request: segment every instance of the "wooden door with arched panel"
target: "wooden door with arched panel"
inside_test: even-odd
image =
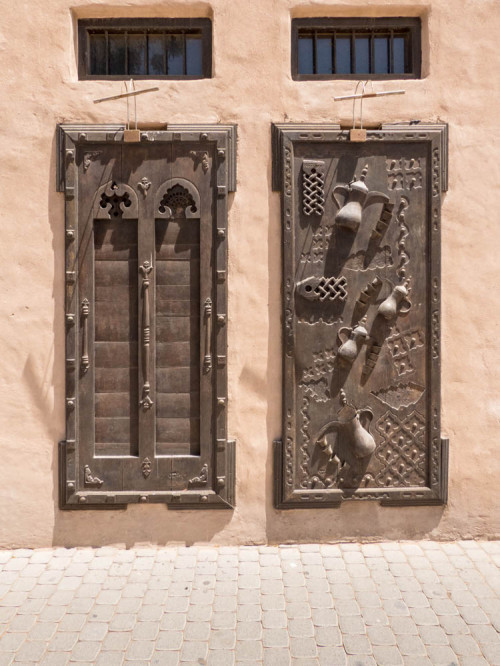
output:
[[[66,292],[67,438],[61,445],[61,507],[121,507],[132,502],[162,502],[177,508],[227,508],[234,503],[234,443],[227,439],[226,320],[227,194],[235,188],[234,159],[235,131],[233,126],[204,126],[143,132],[139,143],[126,143],[122,127],[60,126],[59,181],[66,200]]]

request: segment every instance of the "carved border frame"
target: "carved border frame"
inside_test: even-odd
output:
[[[126,509],[129,503],[162,503],[173,509],[233,509],[235,502],[235,441],[227,438],[227,324],[219,329],[214,339],[216,361],[214,369],[214,392],[216,399],[213,409],[214,429],[212,477],[205,486],[181,491],[139,491],[107,492],[77,487],[77,462],[78,405],[75,360],[77,352],[79,323],[77,263],[78,251],[78,172],[75,160],[77,147],[89,143],[123,143],[125,125],[62,124],[57,126],[57,190],[65,194],[65,235],[66,241],[65,264],[66,410],[66,439],[59,443],[59,501],[61,509]],[[141,143],[199,142],[201,146],[215,143],[216,175],[216,187],[215,200],[217,229],[214,229],[214,258],[213,277],[216,311],[227,317],[227,222],[228,216],[227,195],[236,190],[236,125],[190,125],[172,125],[166,130],[145,130],[141,132]]]
[[[279,509],[338,507],[346,500],[378,500],[384,506],[441,505],[447,503],[448,485],[448,462],[449,440],[441,437],[440,408],[440,366],[441,360],[440,341],[441,265],[440,242],[441,216],[441,194],[447,187],[447,125],[427,123],[415,126],[403,124],[383,125],[381,130],[367,130],[367,142],[379,143],[385,141],[428,143],[430,180],[429,187],[429,285],[428,318],[431,335],[427,357],[430,399],[429,403],[431,428],[430,438],[429,471],[430,483],[428,487],[389,488],[332,489],[300,489],[296,487],[294,472],[296,445],[295,382],[293,316],[295,295],[294,286],[288,276],[294,265],[294,200],[297,195],[293,183],[293,158],[295,144],[323,142],[338,143],[349,141],[349,131],[332,124],[272,124],[273,166],[273,189],[281,192],[283,254],[282,258],[283,274],[283,396],[282,439],[274,440],[274,505]]]

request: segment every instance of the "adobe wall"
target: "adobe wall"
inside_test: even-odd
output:
[[[276,0],[146,3],[142,1],[68,4],[67,0],[31,0],[23,3],[1,0],[0,53],[1,236],[0,249],[1,312],[0,415],[1,468],[0,485],[0,546],[95,545],[138,542],[231,544],[371,538],[400,539],[422,538],[491,537],[500,535],[500,514],[498,508],[500,393],[500,338],[496,325],[499,313],[497,188],[500,181],[499,138],[500,93],[494,77],[499,65],[500,12],[496,0],[451,0],[383,2],[351,0],[343,2]],[[57,502],[57,442],[65,437],[64,390],[64,200],[55,189],[55,127],[58,122],[123,122],[126,104],[118,102],[95,106],[91,100],[119,91],[120,83],[77,81],[75,23],[77,17],[161,16],[172,17],[189,15],[213,17],[214,79],[158,82],[160,92],[138,101],[140,117],[145,122],[229,122],[238,124],[238,189],[229,201],[229,435],[237,440],[237,509],[233,512],[173,512],[160,505],[133,505],[126,511],[60,512]],[[443,258],[442,376],[443,434],[450,436],[449,503],[446,508],[381,508],[377,503],[348,503],[339,510],[276,511],[272,505],[272,440],[281,435],[281,231],[279,194],[271,191],[271,121],[350,122],[351,104],[333,105],[332,96],[351,93],[353,82],[293,82],[290,75],[290,21],[292,16],[397,16],[402,14],[423,17],[423,79],[404,81],[405,96],[372,100],[364,105],[367,123],[417,119],[450,123],[449,190],[443,199],[442,222]],[[379,84],[380,89],[394,88],[394,81]]]

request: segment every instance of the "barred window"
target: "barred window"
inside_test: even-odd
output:
[[[211,21],[207,19],[92,19],[79,21],[79,79],[174,78],[211,78]]]
[[[292,24],[292,76],[297,80],[342,78],[351,79],[416,78],[420,78],[420,18],[374,19],[340,19],[320,18],[318,19],[293,19]]]

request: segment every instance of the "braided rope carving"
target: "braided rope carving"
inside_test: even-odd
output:
[[[321,161],[305,160],[303,162],[303,213],[308,216],[315,214],[321,216],[324,212],[325,197],[324,194],[324,171],[325,163]]]

